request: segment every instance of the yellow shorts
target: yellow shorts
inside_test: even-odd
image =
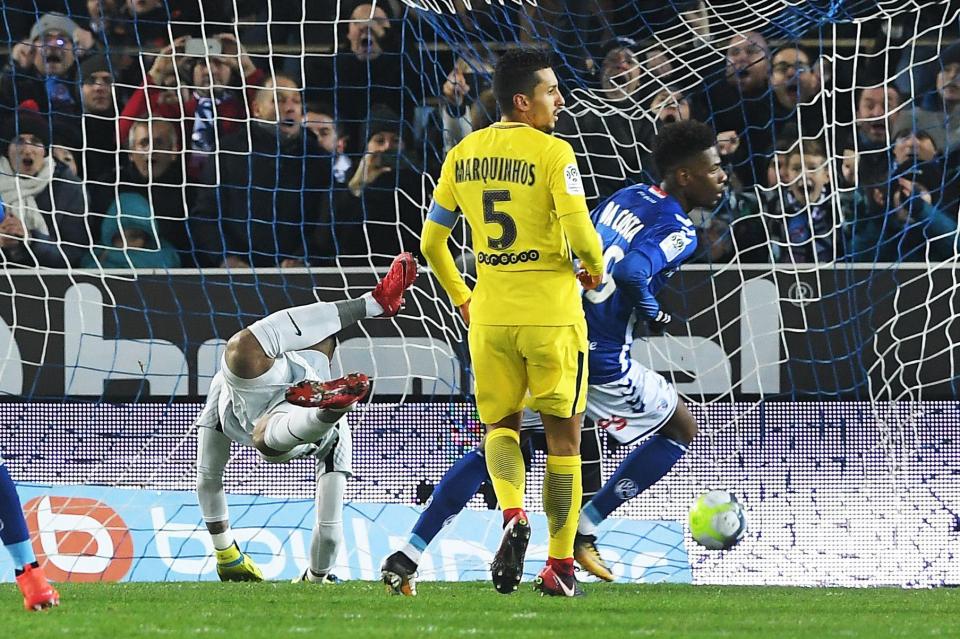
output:
[[[559,417],[570,417],[584,411],[586,402],[587,378],[587,336],[585,320],[577,324],[566,326],[519,326],[471,325],[469,331],[469,345],[475,381],[475,393],[480,421],[486,424],[495,423],[507,416],[522,410],[525,405],[536,411]]]

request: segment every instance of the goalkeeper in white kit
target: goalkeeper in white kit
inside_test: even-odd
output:
[[[262,581],[263,575],[251,558],[240,550],[231,533],[222,474],[229,459],[231,441],[254,448],[265,461],[279,463],[306,456],[317,459],[316,514],[310,550],[310,566],[297,581],[327,582],[342,539],[342,508],[346,479],[351,473],[351,435],[344,416],[370,390],[368,377],[356,372],[331,381],[330,364],[338,331],[364,318],[395,316],[402,306],[404,293],[417,277],[417,264],[411,253],[403,253],[395,258],[388,272],[372,291],[358,298],[333,303],[319,302],[273,313],[230,337],[218,373],[213,378],[206,403],[198,419],[197,490],[201,512],[216,549],[217,573],[222,581]]]

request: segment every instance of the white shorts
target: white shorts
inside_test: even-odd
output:
[[[674,414],[679,399],[675,387],[659,374],[646,368],[632,359],[629,368],[623,377],[617,381],[588,386],[586,415],[622,444],[629,444],[661,428]]]
[[[295,459],[302,459],[311,457],[316,460],[316,477],[331,472],[340,472],[352,477],[352,434],[345,415],[336,424],[334,428],[316,443],[302,444],[278,456],[268,456],[257,451],[261,458],[270,463],[282,463]],[[282,404],[270,411],[272,415],[282,414],[298,408],[289,404]]]
[[[197,422],[198,426],[220,427],[225,435],[232,440],[246,446],[253,446],[252,435],[256,422],[266,414],[292,406],[285,403],[285,391],[292,385],[304,380],[330,380],[329,361],[325,355],[316,351],[287,352],[275,360],[273,366],[264,374],[254,379],[239,378],[229,371],[221,358],[221,367],[212,380],[205,405]]]

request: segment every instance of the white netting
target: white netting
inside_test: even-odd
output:
[[[329,2],[246,4],[143,2],[143,15],[107,12],[41,19],[37,8],[4,8],[11,59],[0,93],[5,144],[28,150],[50,142],[44,153],[75,162],[57,162],[53,176],[19,164],[0,177],[7,218],[0,230],[6,275],[0,300],[3,392],[32,404],[5,405],[3,451],[18,479],[60,487],[35,489],[38,500],[69,485],[190,491],[194,440],[187,428],[207,388],[227,337],[268,312],[314,300],[358,295],[398,250],[416,250],[424,211],[446,148],[495,115],[486,90],[498,51],[520,44],[552,48],[569,103],[556,133],[575,145],[591,206],[632,181],[657,180],[648,152],[658,126],[675,117],[698,117],[716,128],[736,186],[716,212],[696,211],[701,251],[660,300],[687,324],[670,335],[637,342],[635,356],[670,377],[702,417],[702,435],[678,470],[618,514],[662,524],[626,529],[601,540],[625,576],[646,580],[691,578],[701,582],[925,585],[955,581],[957,487],[949,481],[957,454],[956,383],[957,156],[960,63],[958,9],[949,3],[827,2],[740,4],[675,1],[661,5],[609,2],[418,3],[380,2],[376,6]],[[470,382],[463,327],[434,280],[424,276],[397,322],[366,323],[343,335],[337,366],[375,376],[374,406],[356,416],[358,478],[350,484],[347,561],[354,576],[374,577],[377,561],[412,523],[386,505],[422,502],[449,463],[477,442],[479,429],[466,398]],[[189,495],[109,492],[110,504],[150,515],[130,525],[145,569],[134,578],[209,578],[205,536]],[[266,505],[238,496],[233,515],[291,545],[309,528],[310,467],[272,468],[242,453],[228,470],[228,487],[239,495],[265,495]],[[752,532],[740,549],[714,556],[682,543],[685,509],[703,487],[727,488],[745,497]],[[421,571],[426,578],[482,577],[483,546],[497,537],[492,516],[472,536],[462,528],[445,535]],[[303,566],[302,552],[270,568],[277,577]],[[468,256],[466,231],[458,226],[453,244]],[[625,450],[603,459],[607,477]],[[44,402],[83,399],[57,410]],[[299,520],[279,515],[286,503]]]

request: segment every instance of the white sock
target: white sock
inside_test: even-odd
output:
[[[337,333],[342,328],[340,314],[335,304],[322,302],[291,308],[274,313],[255,322],[248,327],[258,341],[268,357],[277,358],[283,353],[292,351],[305,350],[321,342],[328,337]]]
[[[319,573],[315,572],[312,568],[308,568],[306,572],[306,576],[308,581],[312,583],[318,583],[323,581],[326,576],[327,572]]]
[[[234,544],[234,539],[231,531],[228,529],[221,533],[210,533],[216,550],[226,550]]]
[[[290,411],[273,415],[268,423],[264,433],[264,443],[269,447],[280,452],[285,452],[305,443],[314,443],[319,440],[335,426],[336,422],[330,423],[320,420],[321,411],[315,408],[293,407]]]
[[[334,566],[339,548],[343,535],[342,522],[321,522],[315,525],[311,541],[311,550],[310,573],[319,576],[319,582]]]
[[[591,519],[591,510],[584,508],[581,511],[577,529],[578,534],[591,535],[595,534],[600,522],[596,522]]]
[[[367,317],[376,317],[383,314],[384,310],[380,304],[373,298],[372,293],[369,292],[362,295],[362,299],[364,299],[366,308]]]
[[[421,551],[408,542],[400,550],[400,552],[410,559],[414,564],[419,565],[422,554]]]
[[[335,471],[318,476],[315,495],[316,521],[313,531],[310,553],[310,577],[317,576],[321,579],[334,567],[339,549],[343,542],[343,501],[346,485],[346,476],[343,472]]]

